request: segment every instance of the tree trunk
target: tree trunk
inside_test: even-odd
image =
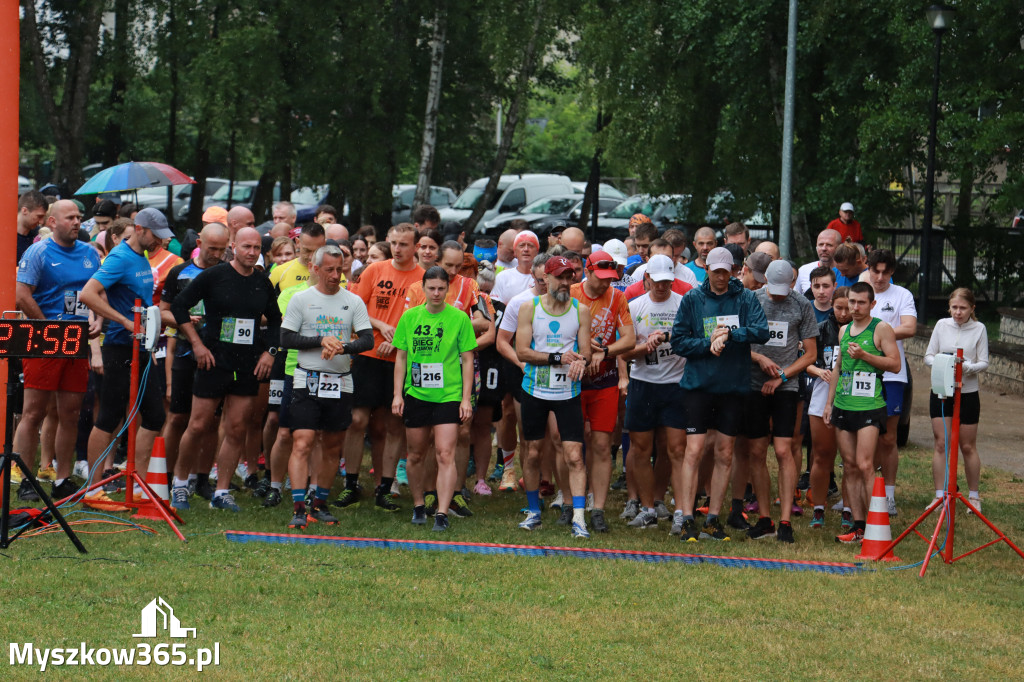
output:
[[[62,193],[71,194],[82,184],[81,155],[89,90],[97,49],[100,23],[105,3],[94,0],[85,3],[80,12],[73,13],[74,21],[67,28],[75,37],[67,42],[68,54],[64,70],[64,82],[60,88],[61,100],[58,105],[48,75],[34,2],[23,2],[24,17],[22,33],[32,60],[36,84],[39,90],[41,103],[53,136],[56,152],[53,173],[54,182],[62,186]]]
[[[535,71],[539,47],[537,38],[544,15],[545,0],[538,0],[535,9],[535,14],[530,37],[524,51],[520,68],[516,80],[516,90],[509,106],[506,119],[502,128],[502,136],[484,193],[477,203],[472,213],[463,223],[463,229],[468,234],[474,230],[494,195],[503,170],[506,164],[520,116],[520,112],[524,105],[529,91],[530,82]]]
[[[413,204],[414,208],[429,203],[431,178],[437,138],[437,124],[441,92],[447,23],[446,3],[441,2],[435,12],[434,29],[431,44],[431,61],[420,163],[416,190]]]
[[[124,149],[124,142],[121,123],[123,119],[121,108],[128,85],[128,77],[130,62],[128,51],[128,36],[130,29],[129,0],[116,0],[114,7],[115,25],[115,32],[113,41],[112,80],[108,103],[108,118],[105,131],[105,143],[103,153],[103,165],[107,167],[118,164]]]
[[[594,241],[596,236],[597,218],[600,194],[599,188],[601,173],[601,159],[603,155],[603,147],[598,144],[591,162],[590,172],[583,202],[580,209],[580,216],[577,226],[586,232],[589,224],[590,229],[590,240]],[[611,114],[606,114],[599,108],[597,115],[595,131],[598,135],[611,121]]]

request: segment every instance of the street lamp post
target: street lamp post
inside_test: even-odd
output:
[[[931,241],[933,221],[934,200],[935,153],[937,136],[938,98],[942,36],[951,22],[956,10],[950,6],[937,4],[929,7],[926,11],[927,20],[935,36],[934,51],[935,56],[927,156],[925,197],[920,256],[921,272],[919,292],[919,320],[923,323],[927,323],[929,297],[931,281]]]

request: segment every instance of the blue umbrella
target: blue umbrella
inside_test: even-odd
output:
[[[183,184],[194,184],[194,180],[180,171],[166,164],[155,162],[128,162],[101,170],[76,191],[74,195],[83,195],[127,191],[144,188]]]

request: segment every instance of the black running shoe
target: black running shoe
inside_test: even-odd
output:
[[[195,493],[204,499],[211,500],[213,496],[215,489],[210,483],[208,479],[204,480],[198,481],[195,489]]]
[[[260,479],[253,490],[253,493],[256,497],[265,498],[271,488],[271,481],[266,477]]]
[[[434,518],[434,524],[432,528],[432,532],[443,532],[449,530],[450,525],[446,514],[436,514]]]
[[[729,541],[731,538],[722,528],[717,519],[715,520],[704,524],[699,536],[700,539],[708,539],[720,541]]]
[[[622,490],[627,490],[627,485],[626,476],[624,472],[619,475],[616,481],[611,484],[610,489],[615,491]]]
[[[743,517],[742,513],[734,512],[728,516],[726,523],[729,527],[741,531],[748,531],[751,527],[747,520]]]
[[[572,523],[573,515],[573,509],[571,504],[563,504],[560,515],[556,523],[561,526],[567,526]]]
[[[304,509],[294,513],[293,517],[287,527],[294,529],[305,529],[307,526],[307,515]]]
[[[604,533],[609,532],[609,527],[605,519],[604,510],[598,509],[591,510],[591,526],[594,531]]]
[[[262,504],[262,507],[267,508],[278,506],[282,501],[281,490],[274,488],[270,488],[267,493]]]
[[[360,501],[360,495],[357,490],[349,488],[344,488],[332,505],[343,508],[359,506]]]
[[[427,517],[424,505],[414,506],[411,523],[415,525],[425,525],[427,522]]]
[[[698,531],[696,523],[694,519],[690,518],[683,521],[682,530],[680,534],[680,540],[684,542],[691,542],[696,543],[698,540]]]
[[[124,489],[124,478],[120,478],[104,484],[102,488],[104,492],[111,493]],[[103,471],[101,475],[101,480],[120,473],[117,469],[111,468]]]
[[[795,542],[793,531],[793,529],[790,523],[786,523],[780,522],[776,535],[776,539],[780,542],[792,544]]]
[[[748,532],[749,539],[762,539],[776,536],[776,529],[774,524],[770,517],[761,517],[758,521]]]
[[[810,472],[806,471],[801,474],[798,480],[797,489],[803,491],[808,490],[810,486],[810,480],[809,482]]]
[[[437,508],[437,496],[436,492],[430,491],[424,495],[425,505],[425,509],[427,516],[433,517],[435,515]]]
[[[330,513],[325,505],[321,506],[314,505],[308,513],[308,518],[317,522],[327,525],[336,525],[340,521]]]
[[[53,485],[51,492],[51,498],[54,500],[61,500],[75,494],[79,490],[79,486],[75,484],[71,478],[67,478],[59,485]]]
[[[251,490],[255,490],[259,482],[259,478],[257,474],[253,473],[246,476],[244,480],[244,484],[246,488]]]
[[[375,507],[379,510],[391,513],[400,511],[401,507],[393,502],[389,494],[377,494],[375,498]]]
[[[827,493],[828,498],[831,499],[837,497],[840,493],[834,474],[830,476],[830,481]]]
[[[39,501],[40,497],[27,478],[24,478],[19,485],[17,492],[18,499],[21,501],[30,502]]]
[[[449,511],[456,516],[462,518],[467,518],[473,515],[471,510],[470,510],[462,493],[456,493],[453,497],[449,506]]]

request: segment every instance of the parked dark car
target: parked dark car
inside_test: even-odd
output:
[[[136,196],[138,208],[154,207],[159,209],[171,218],[173,222],[180,223],[187,220],[190,201],[194,185],[190,184],[172,185],[172,195],[171,212],[167,211],[167,187],[152,187],[138,190],[130,200],[134,201]],[[221,178],[206,178],[205,197],[211,197],[223,186],[228,185],[228,180]]]
[[[526,206],[514,213],[500,215],[486,223],[486,228],[489,234],[499,235],[510,221],[520,219],[525,220],[530,228],[542,241],[555,226],[575,225],[579,220],[583,202],[582,195],[576,193],[569,195],[555,195],[544,197]],[[599,217],[616,207],[622,201],[616,198],[600,198],[598,202]]]

